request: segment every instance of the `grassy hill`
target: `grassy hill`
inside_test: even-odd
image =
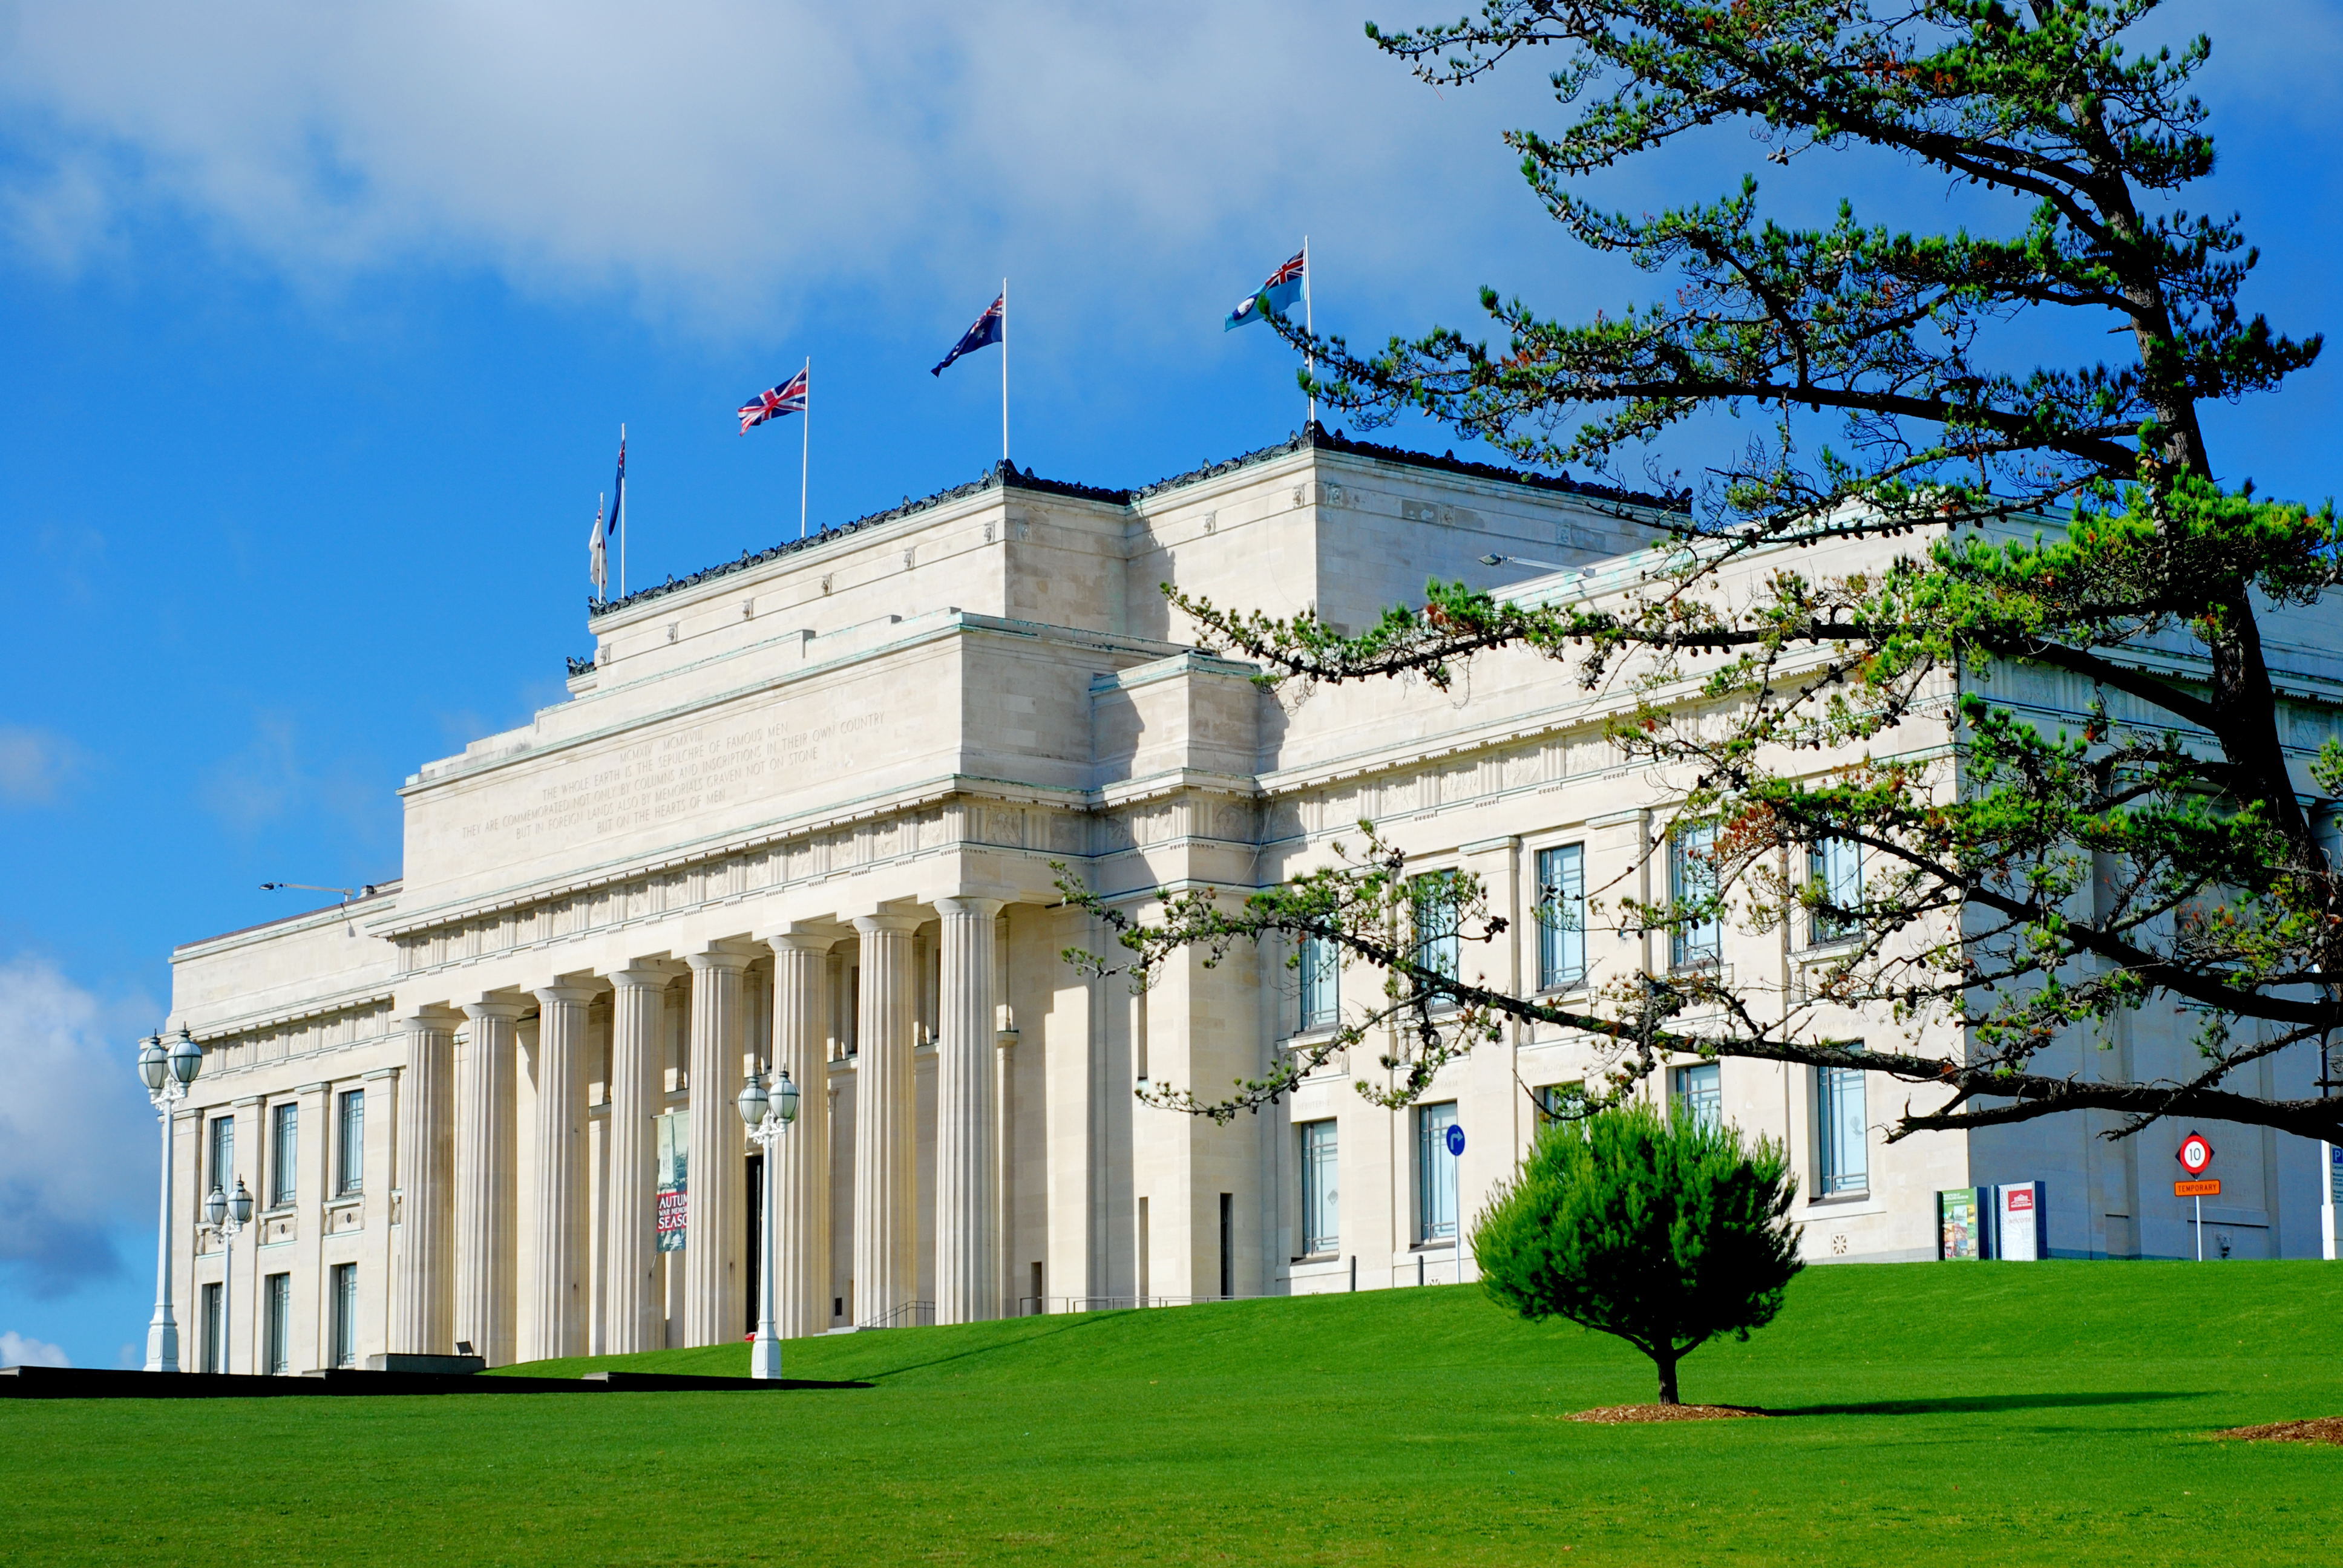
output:
[[[1621,1428],[1568,1422],[1569,1411],[1651,1398],[1650,1364],[1609,1338],[1510,1319],[1467,1286],[825,1337],[788,1347],[791,1376],[871,1381],[871,1390],[830,1392],[169,1402],[0,1402],[0,1448],[12,1459],[0,1549],[6,1562],[669,1563],[2298,1563],[2328,1559],[2343,1516],[2343,1450],[2214,1441],[2213,1430],[2343,1411],[2343,1270],[2330,1264],[2235,1262],[1833,1267],[1801,1276],[1781,1322],[1747,1343],[1710,1346],[1684,1364],[1685,1398],[1789,1412],[1780,1419]],[[598,1365],[745,1373],[745,1346],[511,1369],[564,1373]]]

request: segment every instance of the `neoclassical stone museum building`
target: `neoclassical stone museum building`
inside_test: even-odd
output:
[[[469,1344],[491,1362],[740,1340],[753,1322],[760,1179],[734,1101],[747,1071],[782,1067],[803,1091],[800,1115],[775,1147],[776,1303],[785,1334],[1197,1298],[1392,1288],[1459,1278],[1458,1233],[1534,1136],[1542,1095],[1599,1071],[1585,1043],[1522,1030],[1445,1069],[1419,1105],[1387,1111],[1353,1092],[1373,1055],[1332,1063],[1272,1111],[1223,1125],[1139,1102],[1142,1081],[1222,1089],[1379,993],[1379,976],[1301,974],[1278,952],[1175,961],[1145,994],[1080,973],[1062,954],[1104,941],[1089,915],[1062,906],[1057,865],[1110,898],[1202,883],[1243,890],[1323,863],[1365,817],[1429,869],[1469,868],[1513,910],[1509,933],[1464,961],[1502,984],[1565,992],[1646,960],[1647,937],[1589,922],[1567,952],[1530,915],[1541,885],[1653,885],[1655,785],[1603,737],[1620,693],[1584,690],[1564,665],[1514,653],[1485,659],[1449,693],[1392,682],[1275,696],[1251,684],[1252,668],[1190,648],[1159,586],[1357,628],[1435,576],[1547,597],[1627,592],[1654,536],[1634,498],[1312,432],[1283,445],[1132,492],[1051,482],[1015,470],[597,608],[565,700],[406,779],[402,874],[346,904],[178,948],[172,1024],[190,1027],[206,1061],[175,1123],[175,1261],[191,1366],[291,1372]],[[1875,1261],[1936,1258],[1941,1191],[2040,1181],[2048,1250],[2079,1257],[2188,1254],[2197,1236],[2169,1182],[2167,1139],[2107,1143],[2088,1117],[1885,1141],[1910,1090],[1879,1076],[1688,1058],[1651,1091],[1785,1141],[1799,1161],[1807,1255]],[[2217,1134],[2225,1191],[2205,1223],[2237,1256],[2317,1253],[2316,1150],[2256,1129]],[[2271,640],[2304,756],[2330,733],[2343,654],[2287,623]],[[1794,984],[1806,956],[1793,934],[1724,929],[1722,961]],[[203,1197],[242,1178],[257,1201],[226,1282]],[[2055,711],[2080,699],[2048,680],[1998,694]],[[2264,1062],[2271,1088],[2308,1081],[2312,1061]],[[2163,1045],[2127,1037],[2111,1044],[2126,1071]]]

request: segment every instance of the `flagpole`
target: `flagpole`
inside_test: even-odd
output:
[[[1007,301],[1009,281],[1004,276],[1001,292],[1002,318],[1001,323],[1001,345],[1003,351],[1001,365],[1001,415],[1004,465],[1010,458],[1008,382],[1009,363],[1009,310]]]
[[[627,519],[623,498],[623,489],[617,491],[618,521],[619,532],[621,564],[621,598],[627,598]],[[626,426],[621,422],[621,454],[625,451]]]
[[[807,536],[807,499],[809,462],[810,381],[809,377],[810,358],[806,358],[803,372],[806,387],[806,405],[801,422],[800,540]]]
[[[1305,369],[1314,382],[1308,399],[1308,419],[1311,424],[1315,424],[1314,371],[1314,322],[1312,311],[1312,287],[1309,236],[1305,236],[1302,250],[1305,317],[1305,332],[1312,339],[1313,347],[1305,350]]]

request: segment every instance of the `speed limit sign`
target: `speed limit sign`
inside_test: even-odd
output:
[[[2199,1176],[2207,1169],[2214,1156],[2214,1150],[2202,1134],[2192,1131],[2182,1141],[2177,1152],[2178,1161],[2191,1177]]]

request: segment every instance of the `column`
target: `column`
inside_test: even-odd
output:
[[[656,1248],[656,1120],[663,1102],[663,1010],[668,975],[661,968],[620,969],[608,976],[614,986],[607,1209],[605,1296],[606,1349],[610,1353],[630,1353],[661,1347],[663,1310],[656,1290],[659,1260]]]
[[[873,915],[853,920],[860,940],[856,1122],[853,1260],[856,1321],[864,1325],[891,1322],[892,1313],[913,1300],[917,1286],[916,1246],[917,1191],[913,1064],[914,974],[912,943],[916,916]]]
[[[470,1029],[456,1091],[454,1339],[468,1342],[492,1365],[510,1363],[515,1353],[513,1099],[517,1021],[526,1009],[518,1002],[484,1000],[463,1007]]]
[[[539,1360],[583,1353],[587,1314],[583,1292],[584,1219],[586,1211],[584,1050],[588,1006],[595,991],[583,985],[555,985],[534,991],[539,1004],[538,1091],[531,1153],[536,1174],[535,1256],[531,1259],[528,1321],[520,1338],[522,1360]]]
[[[777,1230],[773,1287],[781,1336],[789,1339],[827,1331],[830,1322],[831,1279],[830,1219],[830,1194],[828,1121],[829,952],[833,938],[781,934],[765,938],[774,950],[773,1059],[799,1090],[798,1119],[772,1152],[777,1161],[773,1191]]]
[[[994,978],[998,900],[953,896],[936,900],[941,920],[937,1101],[936,1221],[938,1322],[961,1322],[993,1319],[1000,1315],[999,1221]]]
[[[742,1082],[744,954],[712,951],[689,957],[692,976],[689,1024],[688,1228],[685,1249],[685,1343],[695,1346],[739,1342],[746,1330],[745,1277],[740,1262],[745,1224],[744,1193],[745,1132],[734,1101]]]

